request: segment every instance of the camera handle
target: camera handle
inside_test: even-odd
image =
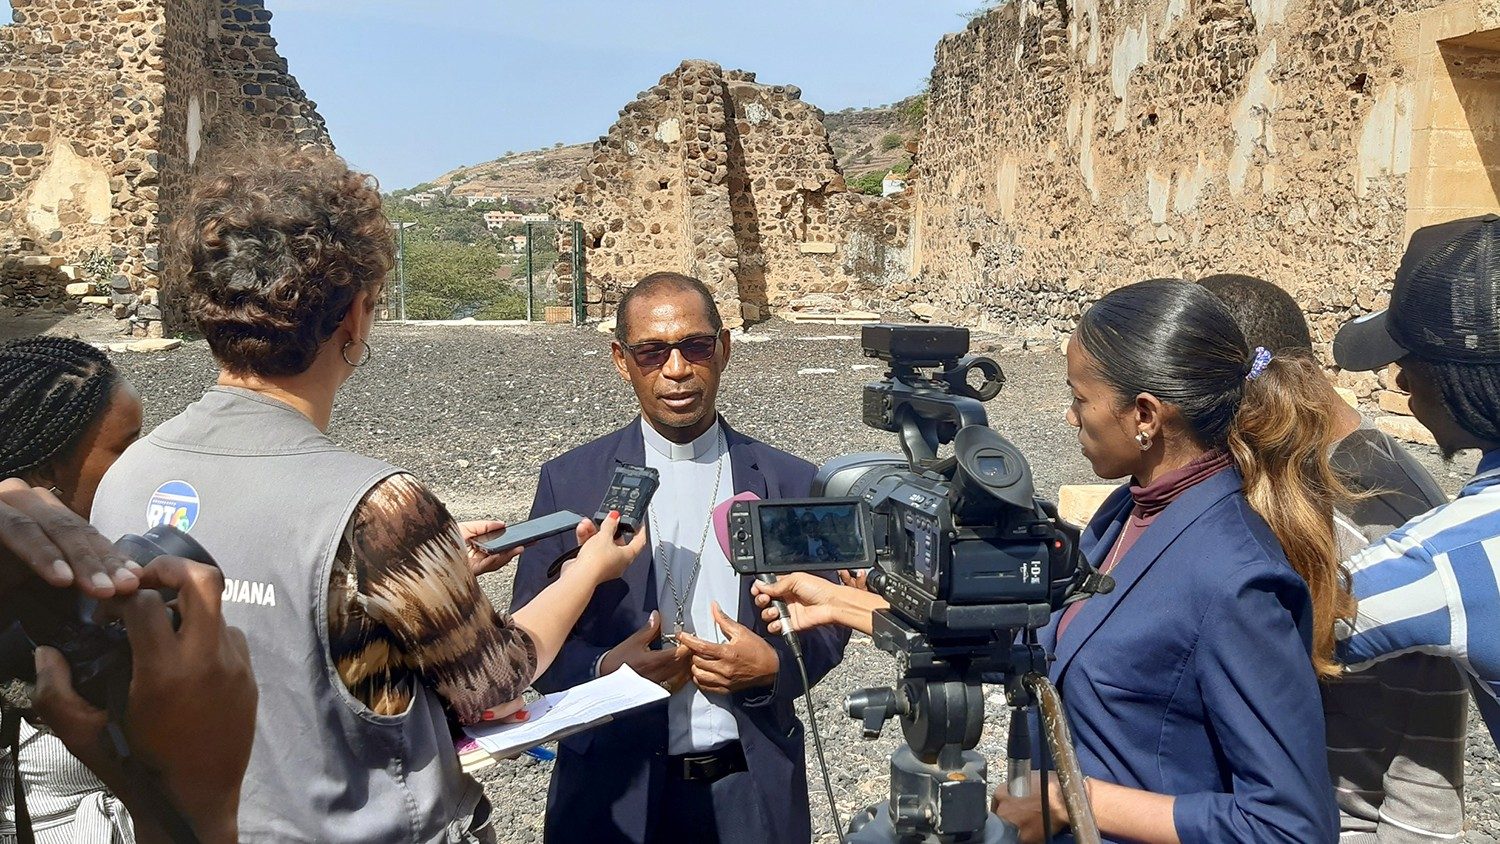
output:
[[[951,442],[959,429],[973,425],[988,426],[987,415],[982,405],[975,399],[950,395],[930,396],[911,392],[896,399],[890,413],[892,423],[899,428],[903,449],[911,465],[929,467],[938,460],[937,453],[941,445]]]

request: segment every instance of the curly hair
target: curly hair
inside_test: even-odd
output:
[[[268,377],[300,374],[311,366],[321,345],[332,336],[360,291],[376,293],[394,262],[394,242],[374,178],[352,171],[340,156],[322,148],[250,147],[219,158],[227,164],[208,173],[196,187],[174,232],[179,259],[186,265],[187,311],[222,366],[232,374]]]
[[[81,341],[58,337],[34,337],[0,345],[0,477],[17,477],[67,455],[108,407],[118,376],[115,366],[101,350]]]

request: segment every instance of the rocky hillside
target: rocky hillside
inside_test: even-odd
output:
[[[455,196],[507,197],[514,202],[550,206],[558,189],[571,185],[589,159],[591,144],[576,144],[508,154],[494,160],[453,170],[432,181],[432,185],[441,188],[451,187]],[[824,119],[840,169],[850,179],[876,171],[883,173],[909,159],[902,145],[917,138],[917,130],[913,124],[913,105],[918,98],[910,98],[890,106],[844,110],[826,114]]]
[[[911,123],[909,106],[912,100],[907,100],[895,105],[861,109],[848,109],[826,114],[824,120],[841,171],[851,179],[866,173],[876,171],[884,172],[908,160],[908,153],[902,148],[906,142],[915,140],[918,132]],[[900,143],[892,146],[891,135],[900,139]]]
[[[590,155],[590,144],[556,146],[546,149],[508,154],[489,162],[450,171],[432,182],[437,187],[451,187],[455,196],[479,196],[508,197],[511,201],[525,204],[540,203],[550,206],[558,189],[575,181]]]

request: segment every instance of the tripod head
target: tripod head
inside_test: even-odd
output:
[[[868,840],[893,840],[903,842],[1017,842],[1014,829],[988,814],[987,762],[975,749],[984,727],[984,679],[1003,679],[1012,706],[1023,707],[1031,701],[1021,677],[1045,669],[1045,654],[1036,643],[1015,642],[1014,631],[1002,630],[968,640],[936,642],[894,613],[882,609],[875,614],[872,636],[877,647],[896,656],[903,672],[897,687],[859,690],[846,699],[847,714],[862,721],[866,737],[878,736],[886,720],[899,717],[906,744],[891,756],[891,795],[884,812],[869,812],[865,822],[876,821]]]

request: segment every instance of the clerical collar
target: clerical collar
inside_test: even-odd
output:
[[[697,460],[717,448],[719,440],[719,428],[721,423],[716,419],[715,424],[698,437],[686,444],[674,443],[663,436],[642,417],[640,423],[644,440],[646,445],[672,462]]]

